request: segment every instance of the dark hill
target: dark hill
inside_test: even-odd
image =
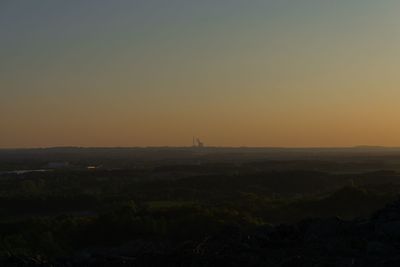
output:
[[[51,263],[43,261],[39,258],[4,257],[0,266],[286,266],[341,266],[400,266],[400,199],[378,211],[370,219],[346,221],[339,218],[317,219],[308,219],[295,224],[285,224],[274,227],[270,226],[261,226],[245,231],[233,225],[222,229],[216,234],[212,236],[206,236],[201,242],[176,245],[159,242],[148,242],[141,239],[117,248],[104,249],[95,249],[83,252],[73,257],[59,260]]]

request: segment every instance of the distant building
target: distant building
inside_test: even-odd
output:
[[[192,147],[195,147],[202,148],[206,145],[198,138],[193,137]]]
[[[93,165],[85,167],[88,169],[86,170],[96,170],[102,168],[102,165],[96,166]]]
[[[197,138],[197,146],[201,148],[204,147],[204,143],[201,141],[199,141],[201,140]]]
[[[46,167],[50,169],[62,169],[70,167],[70,166],[69,162],[51,162],[47,164]]]

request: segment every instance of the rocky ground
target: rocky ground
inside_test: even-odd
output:
[[[138,240],[118,248],[108,249],[98,249],[82,252],[72,257],[58,260],[54,262],[48,262],[39,257],[33,258],[10,256],[2,259],[1,266],[283,266],[287,267],[292,266],[298,267],[305,266],[363,266],[400,266],[400,200],[373,214],[369,220],[363,220],[345,221],[338,218],[324,219],[309,219],[294,225],[264,226],[250,232],[245,233],[234,227],[225,230],[218,235],[205,237],[203,241],[198,243],[185,243],[178,246],[161,242],[157,243]]]

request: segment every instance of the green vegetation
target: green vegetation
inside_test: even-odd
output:
[[[244,232],[268,225],[296,222],[309,217],[327,218],[337,216],[347,219],[365,217],[394,199],[396,194],[388,191],[377,190],[361,181],[382,178],[382,173],[359,174],[356,179],[349,175],[341,175],[310,171],[243,171],[243,166],[228,166],[222,171],[213,165],[207,172],[207,166],[197,169],[187,166],[137,170],[93,171],[58,171],[43,173],[29,173],[21,175],[4,174],[0,181],[0,250],[3,255],[26,255],[53,258],[69,255],[92,248],[121,246],[135,240],[145,240],[149,242],[167,242],[175,245],[191,243],[195,244],[207,237],[216,235],[225,229],[234,227]],[[397,178],[397,173],[390,173],[393,179]]]

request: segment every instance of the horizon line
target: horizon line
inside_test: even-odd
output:
[[[391,146],[369,145],[340,146],[298,146],[300,147],[292,146],[206,146],[201,148],[197,147],[189,146],[172,146],[167,145],[163,146],[63,146],[23,147],[9,147],[11,148],[4,147],[0,147],[0,150],[30,150],[63,149],[150,149],[165,148],[176,149],[195,149],[199,150],[204,149],[358,149],[400,149],[400,146]]]

